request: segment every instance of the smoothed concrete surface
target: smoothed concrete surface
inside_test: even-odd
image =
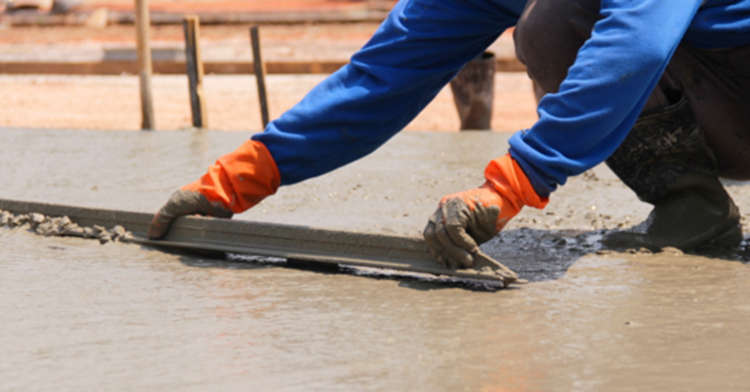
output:
[[[90,131],[2,129],[0,133],[0,145],[7,146],[0,159],[5,184],[1,197],[63,204],[155,212],[175,189],[198,178],[217,157],[233,150],[251,134],[236,132],[182,131],[167,132]],[[413,235],[419,235],[427,218],[443,195],[482,184],[484,166],[491,159],[506,152],[508,134],[490,132],[445,133],[407,132],[398,135],[371,155],[331,173],[293,186],[282,187],[278,193],[237,218],[313,225],[329,228]],[[551,205],[543,212],[527,209],[519,217],[524,226],[546,228],[590,229],[592,221],[612,220],[615,224],[634,220],[648,212],[648,206],[640,202],[602,165],[585,175],[575,178],[553,195]],[[561,217],[550,223],[534,224],[547,216]]]

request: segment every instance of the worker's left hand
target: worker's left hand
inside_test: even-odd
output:
[[[487,241],[496,235],[512,217],[516,215],[524,205],[530,205],[542,209],[547,203],[547,198],[540,198],[534,190],[524,172],[510,155],[506,155],[490,162],[485,171],[486,182],[480,187],[442,197],[437,209],[430,218],[423,233],[429,249],[438,262],[450,268],[469,268],[475,265],[475,261],[482,256],[478,245]]]
[[[471,268],[474,264],[474,260],[479,251],[479,244],[487,241],[496,235],[510,219],[519,212],[520,206],[515,205],[501,195],[488,182],[477,188],[445,196],[441,200],[438,207],[429,220],[424,231],[424,237],[433,256],[442,264],[450,268]]]

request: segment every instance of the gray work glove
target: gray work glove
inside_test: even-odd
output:
[[[476,261],[486,257],[479,249],[479,244],[487,241],[496,235],[509,220],[518,213],[521,207],[512,203],[489,183],[485,184],[477,188],[446,196],[441,201],[437,209],[430,218],[424,230],[424,237],[433,256],[442,264],[449,268],[468,268],[475,267]]]
[[[211,202],[205,196],[198,192],[180,189],[172,194],[169,199],[154,216],[148,230],[147,235],[149,239],[160,239],[166,235],[172,223],[177,217],[185,215],[197,214],[223,218],[231,218],[234,214],[219,202]]]

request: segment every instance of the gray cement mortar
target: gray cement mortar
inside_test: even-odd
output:
[[[52,217],[40,213],[18,214],[14,214],[8,211],[0,210],[0,227],[6,227],[10,229],[20,228],[28,230],[43,236],[65,236],[92,239],[96,239],[103,244],[112,241],[128,240],[132,236],[124,227],[117,225],[109,229],[99,225],[87,226],[81,226],[73,221],[68,216]]]
[[[669,249],[655,254],[635,250],[629,253],[608,254],[597,245],[601,233],[638,222],[650,211],[605,168],[599,166],[558,189],[546,210],[525,209],[486,249],[533,283],[492,293],[420,281],[389,279],[338,274],[168,253],[138,245],[111,242],[106,245],[78,238],[36,235],[21,226],[0,229],[0,348],[0,389],[47,391],[112,390],[245,390],[303,391],[312,390],[386,390],[631,391],[635,390],[744,391],[749,384],[747,330],[750,320],[750,268],[734,260],[742,255],[700,257]],[[215,158],[237,147],[249,134],[191,131],[169,132],[106,132],[3,129],[0,133],[1,198],[148,212],[156,211],[174,189],[198,177]],[[417,236],[440,196],[480,184],[485,162],[507,150],[507,135],[496,133],[437,134],[404,132],[370,156],[327,175],[287,188],[237,218],[338,229]],[[750,185],[728,181],[727,188],[743,210],[743,225],[747,234]]]

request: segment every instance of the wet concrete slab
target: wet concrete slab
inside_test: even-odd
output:
[[[597,241],[603,230],[636,223],[649,211],[603,167],[597,167],[557,191],[546,211],[526,210],[486,249],[533,282],[512,290],[485,292],[407,279],[374,279],[370,276],[290,269],[248,262],[243,259],[221,260],[170,254],[126,244],[106,244],[74,238],[43,237],[21,230],[0,229],[0,305],[1,389],[18,390],[142,389],[227,390],[545,390],[558,391],[581,390],[747,390],[750,380],[745,370],[750,356],[746,328],[750,323],[750,267],[742,262],[743,255],[700,257],[668,252],[653,254],[601,254]],[[0,176],[3,180],[0,197],[93,207],[148,211],[157,209],[173,189],[196,178],[215,158],[243,142],[248,134],[189,131],[149,133],[2,129],[0,133]],[[443,134],[402,133],[369,157],[327,175],[285,189],[238,218],[417,237],[438,199],[444,194],[479,184],[485,162],[507,150],[507,135],[496,133]],[[728,187],[741,209],[750,209],[750,184],[730,183]],[[747,234],[747,211],[742,211]]]

